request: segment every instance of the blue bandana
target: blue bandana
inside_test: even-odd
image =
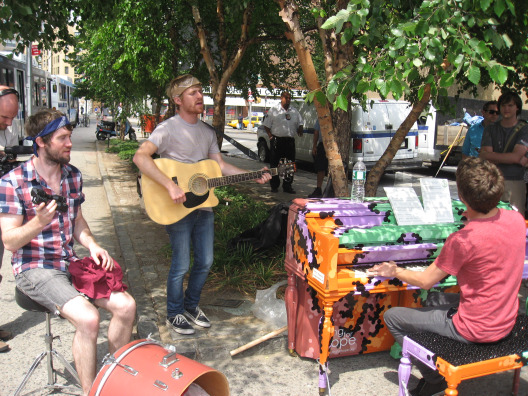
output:
[[[62,116],[53,120],[45,126],[43,130],[39,132],[36,136],[26,137],[25,140],[33,141],[33,149],[34,155],[38,157],[36,140],[39,137],[43,137],[54,132],[59,129],[71,124],[66,116]]]

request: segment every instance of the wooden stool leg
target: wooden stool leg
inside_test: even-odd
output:
[[[412,365],[411,361],[409,356],[402,356],[399,366],[398,370],[399,386],[399,396],[406,396],[408,387],[408,382],[410,377]]]
[[[457,387],[458,383],[457,385],[453,385],[448,383],[448,388],[446,388],[445,395],[448,396],[458,396],[458,392]]]

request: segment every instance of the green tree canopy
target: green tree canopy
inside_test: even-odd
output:
[[[515,2],[511,0],[435,0],[417,1],[351,0],[346,8],[328,18],[323,27],[334,31],[342,42],[354,44],[355,59],[334,76],[328,85],[326,93],[336,108],[348,109],[348,98],[353,97],[367,104],[367,92],[372,91],[379,93],[384,98],[391,95],[397,99],[405,99],[414,104],[413,111],[396,134],[384,155],[370,173],[367,182],[367,195],[373,195],[382,174],[394,156],[409,129],[431,99],[436,108],[445,111],[449,110],[448,88],[456,86],[459,92],[465,90],[475,94],[478,86],[487,86],[493,83],[504,89],[515,89],[527,92],[526,78],[528,49],[528,19],[526,2]]]
[[[403,98],[414,103],[422,97],[425,84],[431,84],[431,98],[436,106],[443,109],[448,88],[456,84],[460,90],[469,90],[475,94],[478,85],[485,86],[494,83],[502,87],[526,90],[526,71],[528,27],[527,3],[508,0],[455,0],[437,0],[416,2],[411,8],[407,2],[388,2],[384,0],[351,0],[347,8],[329,18],[323,27],[336,30],[342,41],[354,43],[357,61],[342,69],[328,86],[328,93],[338,107],[346,107],[346,94],[350,93],[357,99],[365,100],[367,91],[377,92],[383,97],[392,96],[397,99]]]
[[[13,40],[17,43],[17,52],[21,52],[31,43],[37,44],[42,49],[51,49],[55,47],[62,48],[66,45],[74,44],[75,40],[68,28],[81,25],[86,20],[104,15],[112,8],[113,1],[96,0],[89,2],[77,0],[51,0],[47,1],[35,0],[4,0],[0,8],[0,41]]]
[[[165,95],[165,87],[172,78],[183,73],[191,73],[200,79],[205,86],[210,86],[215,106],[213,125],[218,130],[223,129],[225,122],[225,99],[228,88],[240,89],[247,98],[249,90],[256,92],[257,85],[261,83],[269,87],[288,86],[297,87],[299,79],[295,79],[295,57],[290,55],[292,49],[284,35],[285,28],[278,15],[277,7],[272,0],[239,2],[234,0],[212,2],[176,1],[161,7],[157,1],[120,0],[113,5],[112,9],[105,18],[90,19],[83,22],[81,33],[78,38],[76,68],[84,76],[79,83],[79,94],[106,101],[139,103],[147,97],[160,101]]]

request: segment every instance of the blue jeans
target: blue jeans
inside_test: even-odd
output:
[[[166,227],[170,240],[172,251],[172,260],[167,282],[167,313],[169,317],[184,313],[185,309],[195,309],[198,305],[202,289],[204,285],[213,262],[214,230],[214,216],[212,211],[195,210],[179,221]],[[185,295],[183,291],[183,282],[185,274],[189,271],[191,250],[192,243],[194,258]]]

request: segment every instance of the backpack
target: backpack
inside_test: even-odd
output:
[[[243,232],[238,236],[230,240],[228,244],[228,248],[236,248],[242,244],[246,244],[252,246],[253,250],[256,251],[268,249],[276,244],[285,245],[287,232],[287,223],[288,213],[291,202],[281,203],[274,206],[270,211],[269,217],[256,226]]]

